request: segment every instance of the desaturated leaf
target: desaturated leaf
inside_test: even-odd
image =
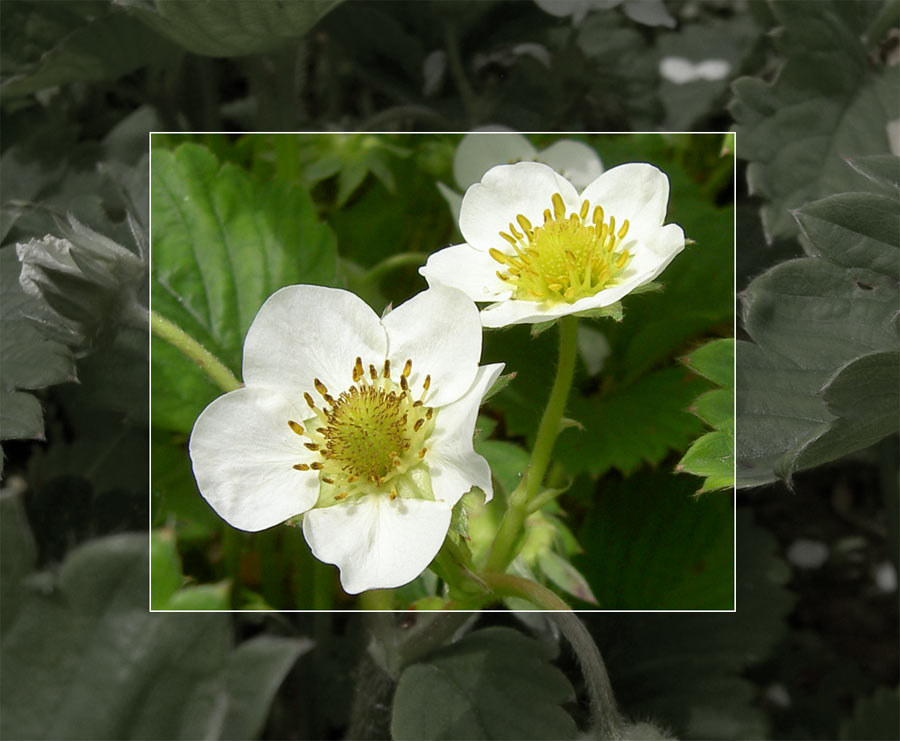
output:
[[[259,2],[252,0],[219,0],[211,3],[204,0],[116,0],[151,28],[193,53],[215,57],[234,57],[268,52],[304,35],[319,19],[333,8],[341,0],[307,0],[301,3]]]
[[[20,265],[13,248],[0,249],[0,279],[2,283],[0,323],[0,356],[2,360],[2,425],[0,439],[43,438],[43,425],[39,403],[31,395],[25,394],[22,390],[35,390],[59,383],[76,381],[74,360],[68,347],[58,340],[48,338],[33,318],[45,319],[48,315],[39,302],[24,292],[19,284]]]
[[[880,687],[873,695],[859,699],[854,708],[852,717],[841,724],[840,737],[843,741],[891,741],[896,738],[900,729],[900,701],[897,688]]]
[[[250,738],[259,732],[276,688],[297,657],[311,646],[307,640],[262,636],[234,648],[230,620],[225,614],[150,614],[147,609],[147,537],[129,534],[94,540],[70,553],[61,569],[55,594],[31,594],[4,638],[2,649],[4,711],[0,719],[3,738]]]
[[[780,547],[771,534],[754,525],[749,511],[738,511],[736,546],[741,572],[736,582],[737,601],[735,614],[587,614],[583,615],[600,647],[625,714],[632,718],[663,718],[676,738],[750,739],[770,737],[764,712],[758,705],[759,688],[745,678],[746,669],[765,660],[783,638],[794,599],[786,585],[792,574],[779,555]],[[716,498],[703,498],[690,501],[709,506]]]
[[[883,154],[849,158],[847,163],[855,170],[877,184],[883,185],[894,190],[900,190],[900,157],[892,154]]]
[[[171,56],[175,48],[137,20],[112,7],[107,13],[83,20],[82,24],[63,36],[36,61],[24,70],[4,81],[1,88],[4,96],[22,96],[50,87],[64,85],[74,82],[94,82],[117,79],[134,70],[153,62],[160,62]]]
[[[187,143],[173,152],[154,148],[152,155],[153,252],[151,293],[153,310],[182,328],[239,375],[243,339],[259,307],[277,288],[296,283],[334,285],[336,278],[335,236],[327,226],[319,222],[308,194],[299,186],[273,177],[262,184],[231,162],[221,166],[207,148]],[[177,350],[154,336],[152,347],[152,390],[153,424],[175,430],[189,432],[198,413],[219,393],[210,380]]]
[[[5,635],[13,622],[22,603],[23,586],[21,582],[33,569],[36,561],[37,553],[35,543],[22,502],[21,494],[9,488],[4,488],[0,493],[0,627]]]
[[[861,39],[867,22],[866,16],[878,6],[834,1],[818,3],[816,13],[810,16],[808,3],[800,1],[771,3],[771,8],[781,27],[771,38],[786,61],[771,84],[757,78],[741,78],[734,83],[735,99],[730,108],[738,124],[739,157],[751,161],[746,172],[751,191],[766,198],[761,213],[767,240],[793,236],[797,229],[789,210],[831,193],[853,190],[865,181],[844,164],[843,157],[883,154],[889,151],[885,125],[900,117],[900,97],[896,96],[900,67],[872,67]]]
[[[391,725],[392,738],[397,741],[450,739],[573,739],[578,732],[573,719],[560,707],[561,703],[574,699],[574,691],[565,675],[549,662],[549,652],[545,645],[509,628],[494,627],[473,631],[459,641],[432,654],[424,661],[410,665],[401,674],[394,698]]]

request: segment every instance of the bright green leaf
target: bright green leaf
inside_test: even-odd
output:
[[[228,610],[230,606],[230,583],[226,581],[220,583],[185,586],[173,593],[163,609],[174,610],[186,610],[199,611],[203,610],[216,611]]]
[[[664,471],[650,472],[640,471],[621,481],[607,479],[578,536],[580,542],[592,545],[584,554],[573,557],[573,564],[588,580],[601,609],[708,609],[729,610],[733,608],[733,505],[731,497],[694,497],[696,482],[687,477],[676,477]]]
[[[186,143],[173,152],[154,148],[152,155],[153,248],[151,297],[153,309],[189,333],[239,376],[243,338],[259,307],[277,288],[296,283],[333,285],[336,279],[336,252],[334,235],[327,226],[319,222],[309,197],[299,185],[273,178],[261,183],[232,163],[221,164],[203,147]],[[188,432],[197,414],[219,392],[198,368],[155,337],[152,350],[154,424]]]

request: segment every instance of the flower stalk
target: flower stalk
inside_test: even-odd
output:
[[[505,571],[515,556],[526,518],[530,511],[530,504],[538,494],[549,463],[573,380],[577,347],[577,318],[570,315],[561,318],[558,323],[560,332],[559,359],[555,380],[539,426],[529,465],[521,482],[511,495],[495,541],[487,561],[487,569],[500,572]]]
[[[150,315],[150,323],[152,332],[179,350],[188,358],[196,363],[219,388],[226,392],[238,389],[242,385],[230,370],[214,355],[199,342],[174,323],[151,310]]]

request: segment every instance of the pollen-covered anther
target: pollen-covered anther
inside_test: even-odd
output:
[[[330,406],[320,409],[316,407],[309,393],[304,393],[304,397],[321,422],[319,426],[291,424],[291,429],[305,436],[304,447],[319,454],[322,460],[307,464],[299,470],[320,470],[320,481],[351,498],[382,491],[386,494],[398,488],[390,480],[421,463],[427,449],[424,445],[433,429],[434,409],[412,398],[412,359],[406,360],[399,374],[391,375],[391,361],[387,358],[379,369],[373,364],[368,365],[368,378],[361,357],[357,357],[351,370],[352,384],[334,397],[319,378],[313,381],[314,388]],[[431,376],[427,374],[421,384],[423,399],[431,384]],[[338,500],[337,496],[330,494],[334,502]]]
[[[300,424],[293,420],[289,420],[288,424],[291,430],[298,435],[302,436],[304,433],[304,428]]]
[[[499,235],[512,247],[504,251],[492,246],[488,251],[491,257],[505,269],[496,271],[496,276],[514,290],[514,298],[549,303],[572,303],[617,283],[632,257],[623,243],[628,233],[629,223],[626,218],[617,231],[615,216],[607,217],[601,205],[593,205],[586,199],[570,212],[560,193],[553,193],[551,207],[543,211],[543,224],[536,226],[523,214],[518,214]]]

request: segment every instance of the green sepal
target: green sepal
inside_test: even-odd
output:
[[[617,322],[621,322],[624,316],[624,312],[621,300],[607,306],[590,309],[575,313],[574,316],[579,317],[592,319],[607,318],[611,318]]]

